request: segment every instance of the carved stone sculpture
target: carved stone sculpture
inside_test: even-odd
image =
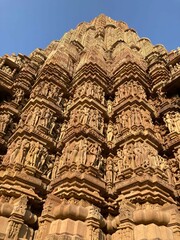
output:
[[[180,49],[168,52],[165,47],[159,44],[154,46],[149,39],[139,37],[135,30],[131,28],[124,22],[114,20],[102,14],[89,22],[84,22],[78,25],[76,29],[65,34],[62,39],[53,41],[44,49],[37,48],[28,56],[21,54],[13,54],[0,57],[0,219],[0,239],[13,240],[118,240],[180,240],[180,137],[179,87],[180,71]]]

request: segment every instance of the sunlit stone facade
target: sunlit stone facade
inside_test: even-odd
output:
[[[0,169],[0,239],[13,240],[42,240],[180,240],[180,233],[180,106],[179,102],[180,82],[180,49],[169,52],[161,45],[153,45],[149,39],[139,37],[134,29],[129,28],[125,22],[115,21],[104,15],[100,15],[89,23],[81,23],[77,27],[64,35],[61,40],[51,42],[47,49],[37,49],[31,53],[29,57],[22,54],[1,56],[0,61]]]

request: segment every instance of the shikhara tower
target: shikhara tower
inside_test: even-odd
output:
[[[0,174],[0,239],[71,240],[170,240],[180,240],[180,214],[179,210],[180,182],[180,127],[179,98],[178,94],[180,86],[180,49],[169,52],[161,45],[153,46],[149,39],[139,37],[135,30],[128,27],[126,23],[115,21],[104,15],[100,15],[89,23],[81,23],[77,27],[64,35],[61,40],[52,42],[46,49],[37,49],[28,56],[20,54],[6,55],[0,58],[0,155],[1,159]]]

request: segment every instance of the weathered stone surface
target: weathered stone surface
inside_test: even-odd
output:
[[[6,55],[0,58],[0,239],[55,240],[161,240],[180,240],[180,214],[179,210],[180,200],[180,115],[179,108],[180,49],[174,50],[169,53],[162,45],[153,46],[149,39],[139,37],[135,30],[128,27],[126,23],[115,21],[104,15],[100,15],[89,23],[82,23],[65,35],[58,41],[54,41],[45,49],[37,49],[28,56],[20,54]]]

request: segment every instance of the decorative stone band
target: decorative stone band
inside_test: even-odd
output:
[[[85,207],[75,205],[71,204],[67,205],[61,204],[56,207],[55,207],[53,212],[55,219],[61,219],[70,218],[74,220],[79,220],[84,221],[88,219],[94,219],[95,221],[99,221],[100,225],[100,226],[104,227],[106,224],[105,220],[104,219],[97,208],[93,206]]]
[[[167,212],[159,210],[153,209],[143,209],[145,210],[140,210],[134,211],[133,215],[133,219],[136,224],[148,224],[153,223],[160,226],[161,225],[167,226],[170,220],[170,214]]]
[[[0,203],[0,216],[9,217],[10,217],[13,212],[14,208],[14,205],[9,203]],[[30,224],[34,224],[37,220],[37,216],[30,211],[28,209],[27,211],[26,209],[25,214],[23,217],[25,223]]]

